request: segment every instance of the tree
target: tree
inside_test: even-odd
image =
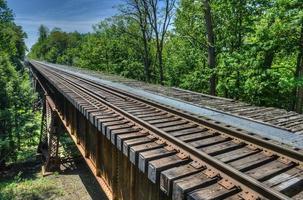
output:
[[[164,42],[166,34],[170,25],[171,25],[171,21],[173,17],[176,0],[164,0],[164,4],[162,8],[160,8],[159,4],[159,0],[144,0],[143,2],[145,13],[147,14],[149,22],[154,34],[156,46],[156,54],[158,62],[159,71],[160,77],[160,84],[164,85],[163,54]]]
[[[38,42],[32,46],[31,51],[28,56],[31,58],[49,61],[50,62],[56,62],[61,64],[65,64],[72,65],[76,61],[79,56],[77,49],[80,45],[83,37],[80,33],[76,32],[68,33],[64,32],[59,28],[55,28],[49,33],[48,29],[45,25],[41,25],[38,30],[39,34]]]
[[[144,0],[130,0],[126,1],[126,7],[120,10],[124,14],[125,18],[135,22],[139,27],[141,34],[140,38],[143,44],[143,51],[141,51],[142,56],[144,65],[145,79],[148,82],[150,82],[151,74],[150,70],[151,66],[151,56],[150,49],[152,37],[152,30],[150,25],[148,22],[148,16],[145,9],[144,4]],[[137,34],[131,34],[129,35],[137,38]],[[138,43],[139,46],[141,46],[141,43]]]
[[[46,26],[42,25],[41,24],[38,30],[39,32],[39,36],[38,41],[44,42],[47,38],[49,34],[49,30]]]
[[[24,38],[26,38],[26,34],[23,31],[21,26],[17,26],[14,22],[14,18],[13,15],[12,10],[8,8],[6,1],[2,0],[0,0],[0,51],[5,52],[8,54],[10,60],[19,68],[21,67],[20,59],[24,59],[26,47],[24,42]]]
[[[32,111],[32,104],[35,98],[35,96],[31,88],[28,75],[21,62],[24,59],[26,47],[24,41],[26,34],[23,32],[21,27],[16,25],[14,22],[12,11],[7,6],[6,1],[0,0],[0,83],[1,87],[0,94],[0,167],[5,166],[7,161],[17,160],[17,151],[22,150],[21,143],[24,138],[34,137],[33,134],[37,128],[37,123],[34,118],[36,114]]]
[[[8,8],[6,0],[0,0],[0,21],[1,25],[3,23],[9,23],[13,21],[14,19],[12,10]]]
[[[125,3],[118,14],[95,25],[94,32],[78,36],[58,30],[50,33],[43,42],[38,42],[34,45],[30,54],[44,60],[60,63],[71,64],[86,68],[122,75],[131,78],[164,84],[244,101],[257,105],[268,106],[273,106],[300,111],[302,103],[302,20],[303,12],[301,0],[215,0],[211,1],[181,0],[176,2],[172,0],[125,0]]]
[[[211,70],[212,68],[212,74],[210,78],[210,94],[212,95],[216,95],[216,78],[214,70],[216,67],[216,61],[215,42],[215,37],[213,27],[212,17],[211,13],[211,9],[210,5],[209,0],[204,0],[203,4],[204,6],[204,11],[205,25],[207,37],[208,55],[208,64],[210,68]]]
[[[295,97],[295,101],[294,108],[296,112],[301,113],[302,113],[303,101],[303,20],[301,26],[301,31],[300,36],[298,48],[299,52],[297,58],[297,62],[296,66],[295,77],[298,81],[297,87],[295,88],[295,92],[296,96]]]

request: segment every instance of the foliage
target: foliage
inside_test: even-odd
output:
[[[63,32],[58,28],[54,28],[49,34],[47,28],[41,25],[39,31],[40,36],[38,40],[38,43],[33,46],[29,55],[27,56],[37,59],[44,59],[50,62],[57,63],[68,64],[72,64],[77,57],[77,52],[76,48],[78,47],[81,42],[81,36],[78,32],[68,33]]]
[[[14,24],[12,11],[7,6],[6,1],[0,0],[0,83],[1,87],[0,94],[0,167],[8,161],[13,161],[24,156],[17,153],[22,151],[22,149],[29,147],[31,143],[35,143],[34,139],[38,133],[39,125],[38,127],[37,113],[33,112],[32,109],[33,103],[36,98],[31,87],[27,70],[22,68],[21,60],[24,59],[26,47],[24,43],[25,34],[19,26]]]
[[[302,84],[303,64],[300,43],[303,28],[303,6],[300,0],[216,0],[210,1],[211,13],[215,38],[216,66],[213,70],[208,67],[208,49],[207,34],[204,23],[203,1],[185,0],[179,0],[176,9],[176,13],[165,37],[163,43],[163,58],[164,84],[202,92],[209,93],[210,89],[209,80],[212,75],[216,76],[216,89],[218,95],[230,98],[239,99],[256,105],[273,106],[289,109],[293,109],[297,96],[295,91],[302,90]],[[159,54],[155,32],[150,28],[153,24],[148,19],[148,11],[144,10],[144,0],[140,1],[126,0],[119,15],[102,21],[94,26],[94,32],[79,35],[76,42],[71,42],[74,33],[57,32],[53,30],[43,42],[40,38],[31,50],[31,57],[52,62],[74,65],[94,70],[98,70],[156,83],[163,82],[159,79],[161,72],[158,61]],[[151,30],[151,37],[145,45],[142,33],[149,34]],[[147,66],[149,68],[150,78],[146,71]],[[163,11],[159,8],[159,14]]]

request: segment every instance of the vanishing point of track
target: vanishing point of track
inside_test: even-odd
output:
[[[74,102],[85,99],[84,106],[89,114],[88,118],[93,122],[98,122],[99,128],[103,134],[107,134],[107,138],[120,150],[143,172],[148,174],[149,179],[155,183],[159,181],[162,190],[168,195],[172,195],[174,199],[187,199],[273,199],[303,199],[303,155],[299,151],[274,144],[269,141],[251,135],[243,130],[211,120],[196,116],[134,95],[110,86],[101,84],[61,70],[49,67],[33,61],[38,71],[53,85],[73,97]]]

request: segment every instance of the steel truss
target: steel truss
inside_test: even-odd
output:
[[[43,100],[43,104],[42,119],[41,127],[40,140],[38,148],[38,153],[42,153],[44,163],[44,167],[43,167],[45,172],[55,171],[59,169],[60,165],[60,159],[58,149],[59,151],[59,143],[60,133],[62,132],[62,128],[60,119],[55,109],[56,109],[52,103],[53,102],[49,102],[47,96],[45,96]]]

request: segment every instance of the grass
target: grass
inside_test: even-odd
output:
[[[56,199],[64,194],[64,191],[60,189],[56,186],[56,176],[52,176],[51,178],[47,177],[43,177],[38,174],[34,174],[34,176],[29,178],[22,178],[23,176],[20,171],[16,176],[0,180],[0,200],[29,200]]]
[[[24,140],[21,145],[21,151],[16,151],[16,161],[11,160],[11,161],[7,163],[13,167],[7,169],[6,173],[0,172],[0,200],[28,200],[61,199],[66,193],[58,182],[60,178],[60,174],[56,172],[49,176],[43,177],[41,174],[41,164],[36,162],[36,156],[38,141],[38,137],[33,137],[30,141]],[[62,133],[60,140],[60,144],[59,153],[61,158],[70,157],[76,157],[80,155],[77,150],[72,140],[66,133]]]

